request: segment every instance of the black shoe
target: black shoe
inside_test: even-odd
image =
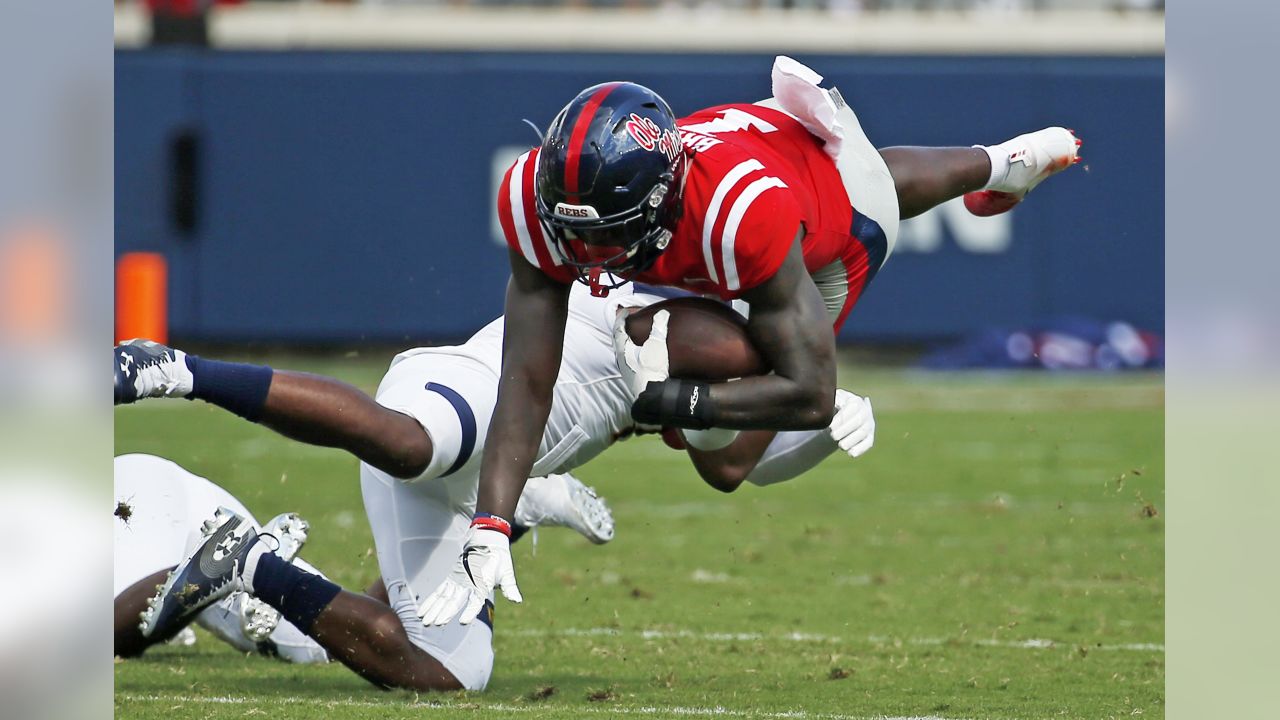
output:
[[[201,529],[205,539],[191,554],[170,573],[165,583],[148,603],[149,607],[141,615],[140,630],[145,637],[164,636],[189,623],[203,609],[243,587],[241,576],[250,551],[259,541],[253,522],[224,507],[219,509],[213,519],[206,521]]]

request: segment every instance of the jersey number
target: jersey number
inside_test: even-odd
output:
[[[706,135],[712,135],[745,130],[750,128],[755,129],[762,134],[776,132],[777,128],[771,124],[738,108],[729,108],[719,112],[721,117],[711,121],[682,127],[681,130]]]

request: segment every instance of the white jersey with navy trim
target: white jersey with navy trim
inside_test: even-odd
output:
[[[615,316],[620,306],[643,306],[660,301],[661,297],[637,294],[630,285],[615,290],[607,299],[593,298],[585,286],[575,283],[570,294],[561,365],[555,385],[553,403],[531,476],[540,476],[565,471],[583,464],[634,428],[630,410],[635,398],[621,377],[612,347],[612,335]],[[418,348],[397,355],[393,360],[388,375],[394,372],[400,363],[423,355],[466,358],[490,372],[495,380],[500,376],[504,320],[500,318],[485,326],[462,345]],[[471,454],[455,472],[478,465],[482,442],[472,442],[470,446]],[[380,389],[379,402],[424,420],[418,413],[385,400]],[[475,429],[477,435],[484,435],[488,425]],[[464,431],[459,443],[465,445],[469,434]],[[445,474],[455,460],[436,474]]]
[[[388,597],[412,641],[436,658],[468,689],[481,690],[488,682],[493,663],[492,630],[485,622],[425,627],[417,615],[419,603],[438,587],[456,563],[475,505],[483,450],[497,397],[501,364],[504,323],[500,317],[460,345],[414,349],[396,356],[375,394],[379,404],[417,419],[432,440],[432,460],[421,476],[404,482],[362,462],[360,483]],[[659,297],[636,295],[630,287],[606,299],[592,298],[584,286],[571,291],[562,358],[551,410],[531,476],[560,472],[585,463],[634,427],[629,412],[635,397],[620,376],[612,346],[612,331],[618,306],[654,303]]]

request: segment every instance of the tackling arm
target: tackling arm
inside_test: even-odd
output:
[[[548,277],[513,251],[509,251],[512,270],[506,297],[502,368],[497,401],[486,441],[480,473],[477,511],[491,513],[504,518],[512,517],[521,492],[534,463],[552,403],[554,387],[560,367],[570,287]]]
[[[706,483],[717,490],[728,493],[737,489],[747,478],[758,464],[776,433],[772,431],[744,431],[727,447],[717,450],[699,450],[686,442],[688,454],[695,468]]]
[[[822,300],[804,265],[800,245],[805,230],[801,227],[783,263],[773,277],[742,295],[752,308],[746,330],[758,352],[774,371],[771,375],[744,378],[733,382],[707,385],[676,379],[649,384],[633,406],[633,418],[642,423],[693,429],[712,427],[739,429],[801,430],[822,428],[830,423],[834,415],[835,365],[834,335]]]
[[[752,307],[747,326],[748,336],[775,373],[713,386],[711,390],[718,426],[745,429],[799,430],[823,428],[831,422],[834,412],[833,400],[836,383],[834,333],[822,299],[804,265],[800,246],[805,230],[801,227],[783,264],[771,279],[745,293],[743,297]]]
[[[875,421],[870,400],[844,390],[837,390],[835,397],[836,414],[830,426],[824,429],[775,433],[771,431],[749,431],[741,433],[731,444],[719,450],[701,450],[688,443],[688,452],[701,477],[711,486],[724,492],[732,492],[745,481],[761,486],[788,481],[810,470],[839,448],[854,459],[864,455],[874,444]]]

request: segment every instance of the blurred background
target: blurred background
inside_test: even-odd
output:
[[[682,115],[710,105],[765,98],[774,54],[790,54],[823,74],[855,108],[869,137],[879,146],[991,144],[1050,124],[1071,127],[1085,140],[1082,165],[1049,182],[1008,215],[974,218],[957,201],[906,223],[894,254],[848,322],[840,339],[845,346],[886,350],[931,367],[1137,368],[1162,366],[1164,322],[1164,17],[1159,0],[481,0],[326,2],[212,2],[208,0],[152,0],[115,4],[117,337],[169,335],[176,342],[319,346],[433,343],[461,339],[501,312],[507,264],[495,212],[496,182],[514,157],[539,141],[524,119],[542,128],[580,88],[623,78],[652,86]]]
[[[115,4],[115,330],[118,338],[147,335],[202,352],[335,375],[365,390],[375,388],[393,348],[461,339],[500,313],[508,267],[495,216],[496,184],[512,158],[538,142],[535,132],[584,86],[611,79],[631,79],[657,89],[681,116],[709,105],[765,98],[775,54],[795,56],[841,89],[876,145],[993,143],[1049,125],[1065,125],[1084,138],[1084,163],[1047,183],[1008,215],[979,220],[954,202],[904,225],[896,251],[844,328],[841,385],[874,396],[881,431],[876,454],[849,476],[833,465],[826,485],[796,485],[796,500],[860,514],[847,527],[896,538],[887,548],[937,550],[941,569],[886,559],[885,566],[917,578],[889,591],[955,605],[933,580],[975,566],[998,568],[991,595],[1008,598],[1038,586],[1004,571],[1006,547],[1039,553],[1025,538],[1060,531],[1065,567],[1033,559],[1034,575],[1083,581],[1108,572],[1102,562],[1125,562],[1115,616],[1135,641],[1160,643],[1163,614],[1163,374],[920,373],[867,365],[1119,370],[1163,366],[1164,304],[1165,33],[1163,3],[1113,0],[785,0],[534,2],[215,2],[156,0]],[[309,549],[353,584],[368,580],[367,530],[350,512],[360,503],[348,460],[268,438],[201,405],[118,410],[115,451],[159,451],[221,481],[253,507],[297,507],[327,531]],[[700,501],[704,492],[660,445],[641,440],[602,458],[582,473],[606,483],[622,524],[648,528],[653,510]],[[117,666],[117,710],[132,715],[167,686],[145,664]],[[1122,673],[1158,696],[1163,665],[1141,659]],[[777,509],[745,493],[726,505],[743,523]],[[666,486],[634,481],[653,456],[672,463]],[[198,693],[241,694],[244,686],[213,671]],[[912,697],[936,671],[920,662],[901,684]],[[832,548],[858,545],[850,564],[888,558],[868,543],[851,539]],[[1083,618],[1100,616],[1100,590],[1077,595]],[[907,610],[888,634],[919,635],[917,614]],[[956,628],[960,613],[945,609],[928,618]],[[962,544],[933,546],[939,532],[964,535]],[[951,529],[964,517],[981,519],[971,533]],[[292,693],[284,679],[253,686]],[[546,624],[545,616],[524,616],[529,628]],[[815,604],[811,617],[838,619]],[[525,692],[512,684],[495,698]],[[1097,681],[1100,694],[1121,686]],[[840,693],[829,683],[812,692]]]

